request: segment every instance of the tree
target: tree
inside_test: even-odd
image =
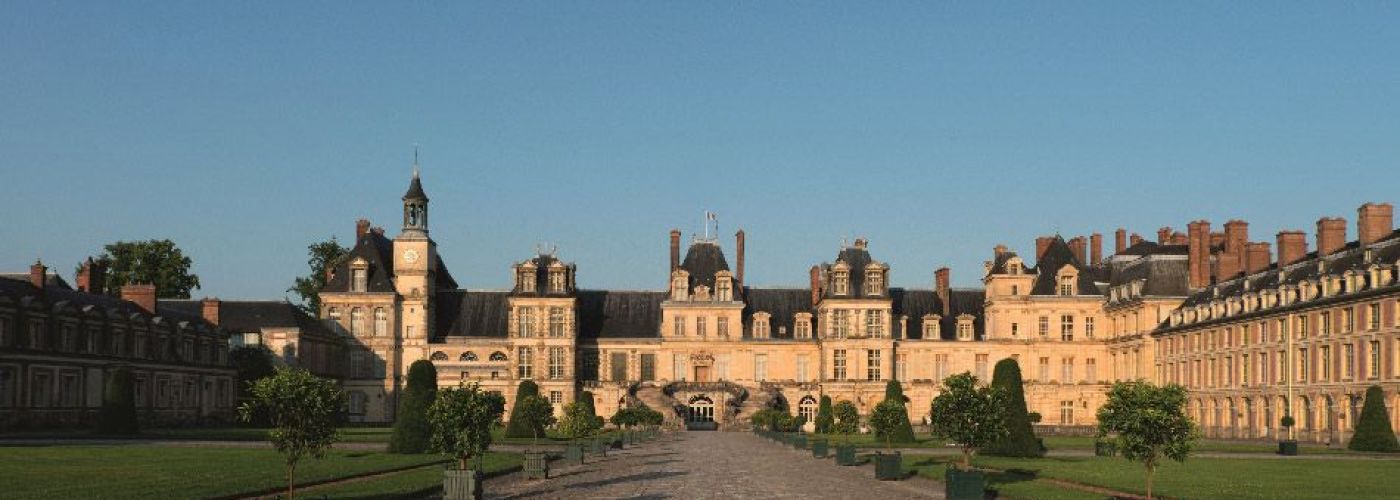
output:
[[[401,394],[388,450],[393,453],[414,454],[424,453],[429,449],[431,437],[431,427],[427,417],[427,411],[436,397],[437,389],[437,375],[435,367],[430,360],[417,360],[410,367],[405,388]]]
[[[455,459],[460,470],[468,470],[468,460],[483,455],[491,444],[491,425],[500,418],[504,406],[499,395],[481,392],[478,385],[474,384],[440,390],[428,412],[429,421],[432,427],[431,449]]]
[[[301,299],[301,303],[297,306],[313,317],[320,317],[320,304],[319,293],[326,284],[328,274],[326,270],[335,268],[348,254],[350,250],[339,243],[335,236],[331,236],[328,240],[312,243],[308,247],[310,275],[295,278],[294,285],[286,291],[296,293]]]
[[[1108,401],[1097,411],[1099,440],[1115,436],[1114,441],[1117,449],[1125,459],[1140,463],[1145,467],[1147,475],[1146,489],[1148,500],[1152,498],[1153,474],[1164,457],[1181,463],[1189,456],[1195,435],[1194,427],[1185,410],[1187,394],[1183,387],[1173,384],[1160,387],[1144,381],[1116,382],[1108,392]]]
[[[638,421],[640,425],[653,426],[659,426],[663,424],[665,420],[665,416],[660,412],[645,406],[641,406],[634,409],[638,414]]]
[[[620,428],[628,428],[640,424],[641,413],[634,408],[624,406],[619,408],[609,419],[609,422]]]
[[[858,410],[852,402],[848,401],[841,401],[836,403],[833,410],[835,421],[832,427],[832,432],[839,435],[849,436],[858,432],[860,421]]]
[[[252,382],[251,399],[239,407],[240,417],[246,422],[250,421],[259,409],[263,409],[270,418],[273,427],[268,436],[277,451],[285,456],[288,485],[288,500],[294,498],[294,474],[297,463],[304,457],[320,458],[339,438],[336,426],[345,399],[335,381],[316,377],[304,369],[294,368],[280,368],[275,375]]]
[[[909,425],[904,405],[893,399],[885,399],[874,408],[869,419],[869,425],[874,430],[877,437],[882,437],[886,444],[886,450],[890,449],[895,435],[900,432],[900,427]]]
[[[601,429],[605,422],[603,418],[597,415],[596,408],[594,404],[594,395],[589,391],[580,391],[577,401],[583,405],[587,414],[593,418],[597,426]]]
[[[515,402],[509,416],[509,421],[506,427],[505,436],[512,438],[525,438],[532,437],[539,433],[543,429],[535,429],[526,425],[525,420],[519,418],[520,412],[521,404],[527,397],[534,396],[539,396],[539,390],[537,385],[531,380],[525,380],[520,383],[515,394]]]
[[[554,424],[556,420],[553,414],[554,409],[547,399],[537,395],[530,395],[523,398],[518,399],[511,417],[512,424],[519,419],[532,433],[531,437],[537,442],[540,435],[544,434],[544,428]]]
[[[756,412],[750,416],[750,423],[755,427],[766,429],[773,431],[778,431],[781,424],[781,419],[787,413],[774,408],[766,408]]]
[[[130,284],[151,284],[155,286],[157,298],[189,299],[191,290],[200,287],[199,277],[189,272],[193,262],[169,239],[125,242],[119,241],[105,246],[104,252],[94,261],[107,269],[103,293],[112,296],[120,296],[121,287]]]
[[[884,437],[887,442],[910,443],[915,441],[914,432],[907,411],[902,411],[893,426],[881,430],[876,428],[877,437]],[[902,409],[909,400],[903,393],[901,383],[896,380],[891,380],[887,383],[885,399],[880,403],[889,402],[899,405]],[[895,414],[890,414],[889,418],[896,418]],[[876,427],[872,423],[872,428]]]
[[[832,402],[829,396],[823,395],[820,399],[817,413],[815,419],[815,432],[818,434],[827,434],[832,432],[832,428],[834,421]]]
[[[563,410],[563,416],[558,423],[560,432],[570,439],[575,440],[593,435],[601,429],[600,420],[590,413],[590,408],[581,400],[566,405]],[[635,418],[636,412],[628,408],[620,408],[613,418],[613,423],[620,426],[629,425],[619,422],[618,415],[629,415],[628,420]]]
[[[977,387],[977,379],[969,372],[950,376],[944,380],[941,392],[932,403],[932,424],[935,434],[950,439],[959,444],[962,452],[961,466],[965,469],[970,466],[971,456],[979,449],[1005,436],[1004,416],[1007,406],[1005,393],[998,387]]]
[[[1022,376],[1017,359],[1007,358],[999,361],[996,365],[991,386],[1000,388],[1008,396],[1004,424],[1008,432],[1004,437],[989,445],[983,452],[988,455],[1016,457],[1040,457],[1044,455],[1040,442],[1035,436],[1030,415],[1025,401]]]
[[[264,345],[238,347],[231,350],[228,357],[236,370],[237,377],[236,390],[236,399],[241,402],[248,400],[251,396],[252,383],[256,381],[276,374],[276,366],[273,360],[273,355]],[[247,423],[256,427],[266,427],[271,425],[265,410],[259,408]]]
[[[1348,445],[1349,449],[1356,451],[1393,452],[1400,451],[1400,445],[1388,419],[1384,401],[1384,393],[1381,387],[1377,385],[1371,385],[1367,390],[1362,411],[1357,421],[1354,434]]]
[[[103,400],[98,420],[98,432],[107,435],[133,435],[139,433],[139,428],[135,403],[133,380],[129,369],[124,366],[114,367],[109,371],[105,387]]]

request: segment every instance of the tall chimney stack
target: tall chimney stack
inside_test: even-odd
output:
[[[1055,238],[1054,236],[1041,236],[1036,238],[1036,256],[1037,262],[1040,260]]]
[[[1169,238],[1169,244],[1176,245],[1188,245],[1188,236],[1178,231],[1172,233]]]
[[[1205,220],[1198,220],[1189,223],[1187,236],[1189,277],[1190,288],[1195,289],[1204,288],[1210,284],[1210,269],[1209,265],[1210,249],[1210,223]]]
[[[814,265],[810,268],[809,277],[809,284],[811,296],[811,303],[814,310],[819,302],[821,295],[821,274],[819,266]]]
[[[152,284],[128,284],[121,287],[121,298],[134,304],[141,309],[150,314],[155,314],[156,310],[156,287]]]
[[[1245,272],[1248,274],[1255,274],[1267,270],[1271,262],[1271,248],[1269,242],[1252,242],[1246,244],[1246,257]]]
[[[670,272],[676,271],[680,265],[680,242],[681,232],[677,229],[672,229],[670,233]]]
[[[368,219],[361,218],[356,221],[355,243],[357,244],[365,235],[369,233],[371,227],[371,223]]]
[[[947,317],[950,311],[950,270],[947,266],[938,268],[935,272],[936,292],[942,304],[942,316]]]
[[[81,264],[76,277],[76,285],[79,292],[92,293],[92,285],[91,281],[94,262],[90,256]]]
[[[1237,261],[1234,265],[1239,272],[1243,272],[1248,269],[1247,258],[1248,230],[1248,223],[1242,220],[1235,219],[1225,223],[1225,255],[1221,258],[1232,258]]]
[[[1091,260],[1090,264],[1097,264],[1103,260],[1103,251],[1102,246],[1103,242],[1103,238],[1101,234],[1096,232],[1091,234],[1090,239],[1090,250]]]
[[[47,268],[43,265],[41,261],[36,260],[36,262],[30,266],[29,279],[32,286],[41,290],[45,288]]]
[[[1164,226],[1159,228],[1157,232],[1157,239],[1158,244],[1168,244],[1171,238],[1172,233],[1172,229],[1168,226]]]
[[[1287,230],[1278,232],[1276,237],[1277,241],[1278,264],[1280,268],[1300,261],[1307,253],[1307,246],[1305,232],[1298,230]]]
[[[1316,244],[1319,257],[1330,255],[1343,248],[1346,243],[1346,219],[1324,217],[1317,220]]]
[[[220,324],[220,307],[221,301],[217,298],[204,298],[201,302],[203,318],[208,322],[216,326]]]
[[[1384,238],[1393,232],[1393,206],[1389,203],[1365,203],[1358,208],[1358,216],[1357,221],[1359,242],[1363,245],[1371,244]]]
[[[741,285],[744,283],[745,265],[745,233],[741,228],[735,233],[736,243],[736,252],[737,256],[736,263],[736,273],[738,281]]]
[[[1085,252],[1086,246],[1085,238],[1082,236],[1076,236],[1069,241],[1068,244],[1075,258],[1080,264],[1087,264]]]

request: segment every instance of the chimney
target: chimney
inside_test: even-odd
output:
[[[815,309],[821,297],[821,274],[819,266],[814,265],[810,268],[809,277],[809,284],[811,296],[811,302],[813,309]]]
[[[1125,251],[1127,247],[1127,242],[1126,229],[1120,228],[1115,231],[1115,248],[1114,255],[1119,254]]]
[[[41,290],[45,288],[47,268],[43,265],[41,261],[36,260],[36,262],[30,266],[29,279],[32,286]]]
[[[1103,260],[1102,249],[1103,238],[1101,234],[1097,233],[1093,233],[1090,237],[1090,251],[1091,259],[1090,264],[1097,264]]]
[[[1188,223],[1188,251],[1189,283],[1190,289],[1199,289],[1208,286],[1210,281],[1210,268],[1209,264],[1210,250],[1209,242],[1210,238],[1210,222],[1203,220],[1199,220]]]
[[[745,257],[745,233],[741,228],[735,233],[736,241],[736,251],[737,257],[736,268],[736,273],[737,279],[740,284],[744,283]]]
[[[1357,220],[1359,241],[1363,245],[1374,243],[1389,235],[1393,230],[1393,206],[1389,203],[1367,203],[1359,206]]]
[[[86,261],[81,264],[76,277],[76,285],[79,292],[92,293],[91,279],[94,263],[93,259],[89,256]]]
[[[868,248],[868,241],[864,238],[857,238],[854,243],[855,248],[864,250]]]
[[[1003,244],[999,244],[994,247],[994,254],[996,258],[999,258],[1007,252],[1008,248]]]
[[[1248,227],[1248,222],[1236,219],[1226,222],[1225,227],[1225,251],[1237,261],[1235,265],[1237,270],[1242,272],[1248,269],[1247,261]]]
[[[681,232],[677,229],[672,229],[670,233],[670,271],[673,272],[679,268],[680,264],[680,242]]]
[[[1286,230],[1277,233],[1277,253],[1279,267],[1283,267],[1300,261],[1307,254],[1307,245],[1304,232],[1299,230]]]
[[[1085,250],[1086,244],[1084,236],[1076,236],[1069,241],[1068,244],[1076,260],[1082,264],[1086,263],[1085,257]]]
[[[1158,244],[1167,244],[1170,240],[1172,234],[1172,230],[1169,226],[1165,226],[1158,229],[1157,236]]]
[[[220,300],[217,298],[206,298],[201,301],[203,318],[208,322],[214,325],[219,325],[220,319]]]
[[[1246,245],[1245,272],[1248,274],[1253,274],[1261,272],[1268,269],[1271,257],[1270,244],[1267,242],[1251,242]]]
[[[154,284],[130,284],[122,286],[120,294],[122,299],[133,303],[138,307],[148,313],[155,314],[156,306],[156,290]]]
[[[1210,246],[1215,247],[1223,245],[1225,242],[1225,237],[1224,233],[1218,232],[1213,232],[1209,234]]]
[[[950,285],[950,269],[947,267],[940,267],[935,272],[936,292],[942,304],[942,316],[948,317],[950,309],[949,297]]]
[[[1188,236],[1180,232],[1173,232],[1169,239],[1169,243],[1173,245],[1188,245]]]
[[[1138,233],[1132,233],[1129,239],[1130,246],[1134,246],[1142,242],[1143,238]]]
[[[1241,260],[1236,254],[1226,253],[1220,253],[1217,258],[1215,271],[1216,281],[1224,281],[1232,279],[1238,276],[1242,270],[1241,265]]]
[[[1041,236],[1036,238],[1036,258],[1038,262],[1041,259],[1046,251],[1054,240],[1054,236]]]
[[[1343,248],[1346,244],[1346,221],[1341,218],[1336,218],[1322,217],[1317,222],[1316,243],[1319,257],[1327,256]]]
[[[357,243],[369,232],[371,225],[369,220],[361,218],[356,221],[355,243]]]

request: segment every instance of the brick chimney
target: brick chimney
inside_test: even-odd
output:
[[[994,247],[994,253],[995,257],[999,258],[1003,255],[1008,251],[1008,247],[1003,244],[999,244]]]
[[[1343,248],[1346,244],[1346,223],[1345,219],[1339,218],[1322,217],[1317,221],[1316,242],[1319,257],[1329,255]]]
[[[87,293],[91,293],[100,294],[104,292],[105,286],[105,266],[89,257],[86,261],[82,264],[78,272],[76,281],[78,290]]]
[[[1224,281],[1232,279],[1238,276],[1242,272],[1241,264],[1241,260],[1237,255],[1228,253],[1222,253],[1217,256],[1215,271],[1216,281]]]
[[[1092,233],[1090,237],[1090,253],[1091,257],[1090,264],[1096,264],[1102,261],[1103,257],[1102,252],[1103,236],[1099,233]]]
[[[821,274],[819,266],[814,265],[810,268],[809,277],[809,283],[812,307],[815,309],[821,297]]]
[[[1188,245],[1188,237],[1186,234],[1179,232],[1173,232],[1168,241],[1169,244],[1176,245]]]
[[[136,306],[150,314],[155,314],[156,306],[156,287],[152,284],[129,284],[123,286],[120,291],[122,299],[134,303]]]
[[[47,268],[43,265],[41,261],[36,260],[36,262],[30,266],[29,275],[29,280],[32,286],[41,290],[45,289]]]
[[[1129,245],[1134,246],[1142,242],[1143,238],[1138,233],[1132,233],[1129,239]]]
[[[1086,263],[1086,257],[1085,253],[1086,243],[1084,236],[1077,236],[1069,240],[1068,244],[1076,260],[1082,264]]]
[[[735,234],[736,242],[736,252],[737,256],[736,263],[736,278],[741,285],[744,281],[745,259],[745,232],[740,228]]]
[[[1115,232],[1115,245],[1114,254],[1121,254],[1127,247],[1127,234],[1126,230],[1122,228],[1118,228]]]
[[[205,320],[210,323],[217,326],[220,322],[220,300],[217,298],[206,298],[201,301],[202,309],[202,315]]]
[[[1267,242],[1251,242],[1246,245],[1245,273],[1254,274],[1267,270],[1271,262],[1271,245]]]
[[[1287,230],[1277,233],[1277,242],[1278,264],[1280,268],[1300,261],[1307,253],[1307,246],[1305,232],[1298,230]]]
[[[1225,241],[1225,237],[1224,233],[1218,232],[1212,232],[1209,236],[1210,245],[1214,247],[1223,245]]]
[[[1393,230],[1393,206],[1389,203],[1367,203],[1359,206],[1357,222],[1359,242],[1363,245],[1373,243],[1389,235]]]
[[[371,227],[371,223],[369,220],[361,218],[356,221],[355,243],[358,243],[365,235],[369,233]]]
[[[670,271],[673,272],[679,268],[680,264],[680,244],[681,232],[677,229],[672,229],[670,233]]]
[[[1237,270],[1242,272],[1248,268],[1246,261],[1246,247],[1248,243],[1248,223],[1242,220],[1235,219],[1225,223],[1225,252],[1237,261],[1235,265]]]
[[[1054,240],[1055,236],[1041,236],[1036,238],[1036,258],[1038,262],[1041,259],[1046,251]]]
[[[1157,234],[1157,240],[1158,244],[1168,244],[1170,240],[1171,236],[1173,232],[1169,226],[1165,226],[1158,229]]]
[[[940,267],[935,272],[935,276],[936,292],[942,304],[942,316],[948,317],[950,309],[950,269],[947,267]]]
[[[1187,236],[1189,276],[1189,285],[1191,289],[1199,289],[1210,285],[1210,268],[1209,264],[1210,250],[1210,223],[1205,220],[1198,220],[1189,223]]]

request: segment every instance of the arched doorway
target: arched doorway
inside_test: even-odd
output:
[[[812,396],[808,395],[801,399],[798,408],[799,417],[803,418],[805,422],[815,422],[816,413],[818,404]]]
[[[688,409],[687,422],[691,428],[713,428],[714,424],[715,408],[715,404],[713,400],[704,395],[697,395],[689,400]]]

